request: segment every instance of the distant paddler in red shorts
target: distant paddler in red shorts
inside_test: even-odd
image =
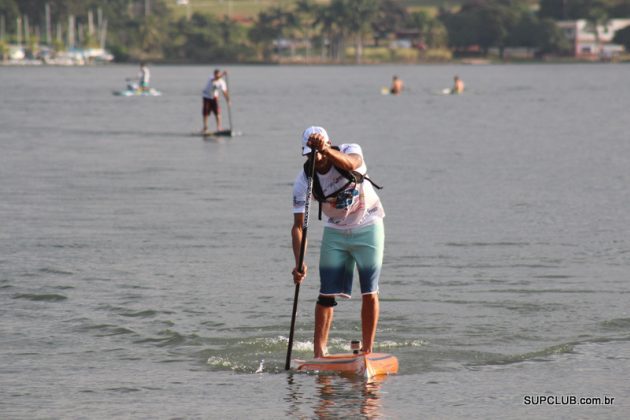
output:
[[[314,162],[315,167],[312,195],[321,204],[321,210],[326,218],[319,260],[320,288],[315,310],[314,357],[324,357],[327,353],[328,336],[332,324],[334,308],[338,296],[350,298],[352,291],[354,269],[358,270],[362,302],[361,316],[363,345],[362,352],[372,353],[379,314],[378,284],[382,265],[384,246],[384,229],[383,220],[385,213],[375,189],[376,185],[369,181],[361,147],[357,144],[351,143],[333,146],[324,127],[313,126],[306,129],[302,135],[302,155],[309,157],[295,180],[293,191],[293,206],[294,220],[291,232],[295,264],[292,272],[295,285],[304,281],[307,273],[306,263],[299,267],[304,223],[309,176]],[[313,162],[310,157],[312,149],[316,150]]]
[[[222,72],[218,69],[215,69],[213,76],[208,81],[203,91],[203,107],[202,111],[203,119],[203,128],[202,133],[208,133],[208,119],[210,114],[214,112],[216,121],[217,131],[221,131],[221,113],[219,103],[219,92],[222,92],[229,105],[230,101],[226,82],[223,77],[227,75],[227,71]]]

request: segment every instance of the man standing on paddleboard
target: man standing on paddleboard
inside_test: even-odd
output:
[[[356,266],[358,272],[362,297],[361,319],[362,325],[363,352],[372,353],[379,313],[378,284],[382,263],[384,247],[384,229],[383,220],[385,213],[373,184],[367,176],[367,170],[360,145],[352,143],[333,146],[324,127],[311,126],[302,133],[302,156],[312,155],[311,150],[316,150],[314,156],[315,174],[313,180],[313,197],[320,202],[320,210],[326,217],[319,262],[320,290],[315,312],[314,357],[323,357],[327,352],[327,343],[337,296],[351,298],[353,275]],[[299,267],[306,204],[307,200],[308,180],[312,163],[310,157],[296,178],[293,189],[293,205],[294,221],[292,229],[292,241],[296,267],[292,271],[294,282],[297,286],[305,279],[307,272],[306,263]]]
[[[140,65],[140,69],[138,75],[138,87],[140,91],[149,91],[150,72],[146,62],[141,62]]]
[[[221,73],[220,69],[215,69],[213,76],[208,81],[203,91],[203,107],[202,111],[203,121],[203,128],[202,133],[208,133],[208,119],[210,114],[214,112],[216,120],[217,131],[221,131],[221,113],[219,103],[219,92],[222,92],[228,104],[230,100],[227,88],[227,84],[223,78],[227,74],[227,70]]]

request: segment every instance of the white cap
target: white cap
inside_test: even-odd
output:
[[[316,126],[312,126],[303,131],[302,138],[302,155],[306,155],[311,152],[311,148],[306,145],[310,136],[314,134],[321,134],[325,138],[326,142],[330,143],[330,140],[326,131],[323,127]]]

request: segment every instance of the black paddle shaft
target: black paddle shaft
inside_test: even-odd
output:
[[[230,102],[232,101],[225,101],[227,102],[228,116],[229,124],[229,128],[230,136],[232,133],[232,128],[233,130],[232,121],[231,104]],[[226,87],[228,91],[229,92],[230,92],[227,71],[225,74]],[[232,93],[228,93],[229,95]]]
[[[311,159],[311,170],[308,179],[308,184],[306,196],[305,208],[301,242],[299,258],[298,259],[298,269],[301,274],[302,272],[306,247],[308,226],[311,197],[313,185],[313,179],[315,175],[315,156],[316,150],[312,148],[308,158]],[[300,285],[299,283],[295,285],[295,290],[293,304],[292,315],[287,353],[285,366],[285,370],[290,370],[291,355],[293,343],[295,325],[299,294]]]

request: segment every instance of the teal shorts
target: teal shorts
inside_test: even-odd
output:
[[[342,230],[328,227],[324,228],[319,264],[320,278],[320,295],[350,297],[352,291],[353,275],[356,266],[359,277],[361,294],[370,294],[378,292],[378,283],[381,272],[384,248],[384,227],[382,221],[374,224],[356,229]]]

